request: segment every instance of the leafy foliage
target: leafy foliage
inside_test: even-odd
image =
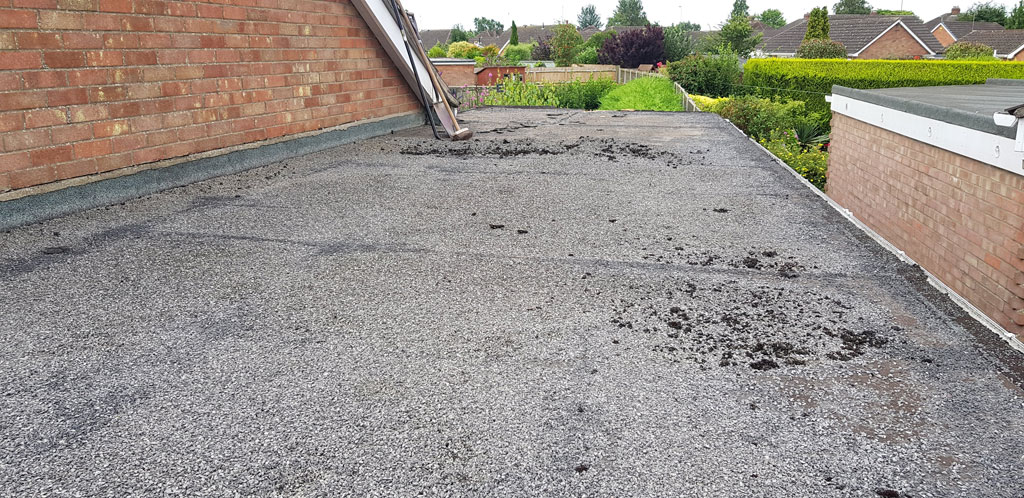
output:
[[[600,105],[600,99],[614,89],[617,85],[609,79],[592,79],[588,81],[576,81],[554,85],[554,91],[558,102],[557,106],[574,109],[596,110]]]
[[[616,31],[610,29],[608,30],[602,31],[595,33],[588,39],[586,41],[583,46],[584,49],[592,47],[597,51],[600,51],[606,40],[612,38],[616,33]]]
[[[776,28],[780,28],[786,25],[787,23],[781,11],[777,9],[767,9],[757,16],[756,17],[759,21],[768,26]]]
[[[729,49],[744,58],[749,57],[755,48],[760,44],[763,37],[763,33],[754,33],[749,16],[743,15],[733,15],[721,28],[717,35],[724,44],[728,45]]]
[[[553,88],[524,82],[514,76],[503,79],[501,90],[490,91],[484,98],[484,105],[503,106],[544,106],[555,107],[559,104]]]
[[[600,29],[603,25],[601,18],[597,12],[596,7],[592,4],[588,4],[582,8],[577,18],[577,26],[582,30],[588,28],[595,28]]]
[[[727,98],[713,98],[694,94],[690,94],[691,99],[701,111],[717,113],[720,109],[723,106],[731,99]]]
[[[670,61],[678,61],[695,52],[696,46],[691,34],[692,27],[696,26],[696,31],[699,31],[700,26],[690,23],[681,23],[664,28],[664,44],[665,58]]]
[[[531,58],[534,45],[532,44],[519,44],[515,45],[510,45],[505,48],[504,55],[510,64],[519,64],[522,60],[527,60]]]
[[[835,14],[870,14],[872,10],[872,6],[865,1],[867,0],[841,0],[833,6],[833,10]]]
[[[495,44],[490,44],[480,49],[481,54],[485,57],[496,57],[499,53],[499,49]]]
[[[474,18],[474,24],[475,30],[477,34],[484,32],[497,32],[499,33],[504,31],[504,25],[496,20],[480,17],[482,18]]]
[[[667,67],[668,76],[688,92],[713,97],[724,97],[733,93],[734,86],[740,82],[741,74],[737,54],[728,54],[721,55],[691,55],[679,61],[669,63]]]
[[[583,42],[582,36],[580,35],[575,26],[569,23],[565,23],[558,26],[555,30],[555,34],[551,42],[551,57],[559,67],[567,66],[571,65],[573,60],[578,52],[578,48]]]
[[[821,190],[825,189],[827,178],[828,154],[822,146],[815,146],[807,147],[801,144],[793,130],[783,129],[777,129],[769,133],[767,137],[761,139],[760,143],[773,154],[792,168],[804,178]]]
[[[1005,27],[1008,29],[1024,29],[1024,0],[1022,0],[1014,7],[1006,22]]]
[[[573,64],[599,64],[599,59],[597,49],[591,46],[584,46],[577,54],[573,60]]]
[[[731,12],[730,17],[739,16],[749,17],[749,8],[746,0],[734,0],[733,7]]]
[[[960,41],[954,43],[948,47],[945,55],[947,60],[962,60],[993,61],[998,60],[994,55],[994,49],[987,45],[974,42],[966,42]]]
[[[428,58],[443,58],[447,56],[447,49],[439,42],[428,51]]]
[[[476,34],[471,32],[464,29],[461,24],[457,24],[451,29],[450,38],[450,43],[462,42],[466,42]]]
[[[1005,6],[991,1],[977,3],[959,16],[959,21],[995,22],[1004,25],[1007,23],[1007,12]]]
[[[776,96],[807,101],[807,110],[814,112],[827,112],[829,108],[823,97],[831,93],[833,85],[864,89],[980,84],[991,78],[1024,79],[1024,64],[1012,62],[934,61],[840,60],[765,59],[752,59],[745,64],[744,85],[766,88],[761,95]]]
[[[532,50],[532,59],[540,61],[548,60],[552,60],[552,50],[549,38],[539,38]]]
[[[808,113],[804,102],[795,100],[791,101],[774,100],[747,95],[733,97],[726,103],[719,108],[718,113],[735,124],[739,128],[753,138],[758,139],[766,138],[771,131],[777,129],[793,129],[798,126],[821,123],[825,120],[821,114]]]
[[[635,68],[643,64],[655,64],[664,60],[665,55],[664,46],[665,35],[662,27],[649,25],[645,28],[615,34],[604,42],[602,47],[598,52],[601,64],[611,64],[626,68]]]
[[[912,11],[906,10],[890,10],[880,9],[876,11],[878,15],[887,16],[913,16],[916,14]]]
[[[454,42],[449,45],[447,56],[451,58],[456,58],[471,59],[482,55],[480,48],[470,42],[464,41],[460,41],[458,42]]]
[[[599,110],[643,110],[666,111],[683,111],[682,100],[681,96],[675,93],[674,85],[669,79],[658,77],[645,77],[634,80],[611,91],[600,99],[601,104]]]
[[[802,59],[847,59],[847,51],[845,47],[841,42],[824,39],[811,39],[803,42],[796,53],[796,57]]]
[[[807,30],[804,40],[830,40],[830,27],[827,9],[823,7],[813,9],[810,14],[807,24]]]
[[[642,4],[642,0],[619,0],[613,15],[608,21],[607,25],[610,27],[615,26],[645,26],[650,24]]]
[[[515,21],[513,21],[510,30],[510,39],[509,44],[514,46],[515,45],[519,45],[519,40],[518,29]]]

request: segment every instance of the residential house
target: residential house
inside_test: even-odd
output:
[[[847,50],[848,57],[859,59],[892,59],[935,58],[944,52],[944,48],[917,16],[891,16],[873,14],[869,15],[829,15],[830,35],[832,40],[843,43]],[[809,15],[789,24],[770,37],[766,37],[759,48],[759,56],[794,57],[803,41],[807,31]]]
[[[986,45],[994,49],[994,55],[999,58],[1014,61],[1024,61],[1024,30],[1003,30],[975,30],[963,36],[959,41],[979,43]]]
[[[436,45],[448,45],[451,41],[451,29],[442,29],[438,30],[423,30],[419,31],[420,40],[425,50],[429,50]]]
[[[980,30],[1004,30],[1004,27],[997,23],[991,22],[961,21],[959,18],[961,11],[959,7],[954,7],[951,12],[938,17],[924,24],[929,30],[944,47],[948,47],[973,31]]]

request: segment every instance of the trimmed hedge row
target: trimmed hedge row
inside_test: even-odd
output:
[[[743,84],[749,91],[765,97],[779,96],[806,102],[809,112],[831,111],[824,95],[830,94],[833,84],[858,89],[979,84],[990,78],[1024,79],[1024,63],[1014,62],[849,60],[767,59],[750,59],[745,66]]]

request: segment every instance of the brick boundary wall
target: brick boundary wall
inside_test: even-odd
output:
[[[421,106],[362,18],[348,0],[228,0],[199,2],[151,0],[0,0],[0,196],[15,190],[128,168],[158,161],[415,111]]]
[[[840,114],[834,114],[826,193],[860,220],[905,253],[924,268],[1007,330],[1024,340],[1024,177],[908,138]]]

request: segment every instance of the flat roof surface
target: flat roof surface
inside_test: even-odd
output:
[[[0,495],[183,495],[859,496],[1021,496],[1024,492],[1024,391],[1020,390],[1021,357],[929,285],[920,270],[886,252],[724,120],[712,114],[627,113],[491,109],[462,114],[477,139],[460,143],[434,141],[423,127],[0,234]]]
[[[934,87],[914,87],[868,90],[857,90],[836,86],[832,93],[860,99],[913,114],[959,125],[969,128],[1014,138],[1015,132],[1011,129],[998,127],[994,124],[993,114],[1024,103],[1024,80],[992,80],[984,85],[942,86]]]

